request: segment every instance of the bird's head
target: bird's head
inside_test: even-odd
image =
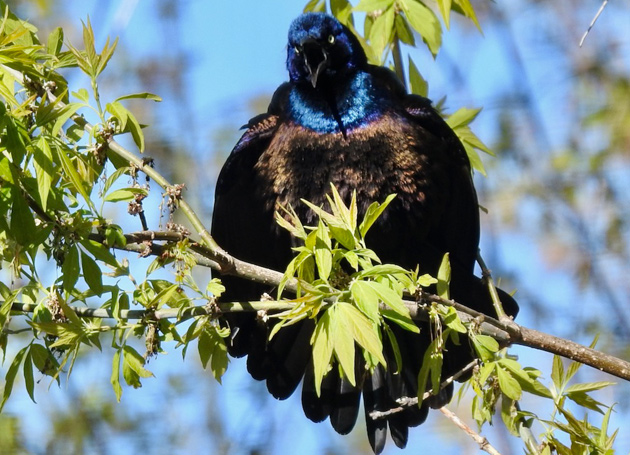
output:
[[[365,54],[358,40],[350,30],[333,17],[322,13],[306,13],[295,19],[290,27],[288,37],[288,45],[287,66],[291,81],[296,82],[310,82],[314,88],[324,79],[333,80],[336,75],[344,74],[348,71],[366,65],[367,61]]]

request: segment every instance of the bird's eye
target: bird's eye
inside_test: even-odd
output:
[[[300,53],[301,52],[299,47],[297,46],[295,46],[294,49],[295,52],[298,56]]]
[[[333,36],[332,34],[328,36],[328,43],[330,44],[334,44],[335,40],[334,34]]]

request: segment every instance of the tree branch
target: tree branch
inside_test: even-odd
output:
[[[480,333],[491,336],[506,345],[517,344],[552,353],[584,364],[626,380],[630,380],[630,363],[626,361],[574,342],[519,325],[513,322],[505,323],[471,309],[451,300],[444,299],[439,296],[423,292],[420,297],[420,303],[404,300],[412,318],[419,320],[428,320],[428,313],[424,304],[436,302],[455,307],[462,322],[476,322]],[[295,305],[289,301],[265,301],[261,302],[247,302],[217,303],[219,309],[223,312],[248,311],[283,311],[292,309]],[[182,317],[182,313],[188,317],[212,314],[207,306],[198,306],[185,309],[151,310],[127,310],[126,319],[136,318],[157,317],[161,319]],[[74,307],[78,315],[89,317],[112,318],[111,310]],[[12,307],[13,311],[32,312],[36,305],[16,303]],[[270,278],[268,284],[276,285],[280,282]],[[283,276],[278,272],[270,271],[272,275]],[[266,269],[252,265],[252,269]]]
[[[451,411],[445,407],[441,407],[440,412],[448,419],[461,429],[473,439],[479,445],[480,449],[492,455],[501,455],[489,442],[486,437],[482,436],[477,433],[464,422],[455,414]]]

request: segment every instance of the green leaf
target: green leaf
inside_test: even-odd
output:
[[[122,395],[122,388],[120,382],[120,359],[121,349],[117,349],[114,354],[112,361],[112,373],[110,377],[110,382],[116,396],[117,402],[120,402]]]
[[[114,318],[119,321],[122,319],[121,314],[123,310],[129,310],[129,296],[125,293],[120,294],[116,296],[112,295],[112,305],[111,307]]]
[[[403,304],[402,297],[398,293],[386,285],[378,282],[372,281],[365,283],[375,291],[380,299],[388,306],[393,310],[398,313],[404,316],[409,317],[409,311],[407,307]]]
[[[330,313],[330,326],[329,331],[333,346],[335,356],[338,360],[345,377],[353,386],[356,385],[355,372],[355,341],[353,337],[354,331],[354,323],[353,319],[359,314],[361,318],[366,318],[360,313],[353,313],[342,310],[344,306],[355,309],[348,304],[338,303],[326,311]]]
[[[497,361],[501,366],[510,371],[512,375],[519,383],[523,390],[536,395],[547,398],[552,399],[553,397],[549,389],[542,384],[540,382],[537,378],[530,376],[527,371],[524,370],[517,361],[508,358],[504,358]]]
[[[447,29],[450,28],[450,16],[451,6],[452,0],[437,0],[438,6],[441,14],[444,19],[445,24]]]
[[[4,300],[0,308],[0,332],[4,329],[5,325],[10,314],[12,305],[16,298],[17,293],[11,293],[8,295],[4,295],[2,296]],[[7,286],[0,282],[0,288],[5,288],[3,287]],[[3,349],[3,355],[6,355],[6,353]]]
[[[315,387],[317,396],[321,396],[321,383],[324,377],[329,370],[331,360],[333,353],[333,343],[329,336],[331,323],[329,311],[326,311],[318,321],[311,339],[313,358],[314,373]]]
[[[83,23],[83,40],[85,48],[85,52],[86,56],[85,62],[88,64],[81,69],[87,70],[86,73],[92,77],[96,77],[95,69],[98,62],[98,58],[95,47],[94,40],[94,35],[92,27],[88,16],[87,24]]]
[[[126,130],[128,118],[129,118],[129,111],[120,103],[118,102],[106,103],[106,111],[112,114],[118,121],[119,126],[121,132]]]
[[[128,188],[120,189],[113,191],[105,196],[104,201],[107,202],[112,202],[129,201],[134,199],[138,194],[146,196],[148,195],[148,191],[143,188]]]
[[[412,93],[425,97],[428,96],[428,84],[426,80],[422,77],[413,60],[409,56],[409,78],[411,90]]]
[[[145,360],[138,352],[129,345],[125,345],[123,348],[123,376],[127,384],[135,388],[141,387],[140,378],[145,378],[152,377],[154,374],[144,368]]]
[[[10,219],[10,226],[11,232],[19,244],[23,246],[27,246],[35,235],[36,228],[32,212],[22,194],[20,191],[12,191],[13,200]]]
[[[443,257],[441,264],[438,271],[437,282],[437,294],[441,297],[445,299],[450,299],[450,290],[451,270],[449,258],[449,253],[445,253]]]
[[[565,389],[565,393],[569,394],[573,392],[589,392],[602,389],[603,388],[617,384],[614,382],[602,381],[598,382],[583,383],[575,384],[570,386]]]
[[[392,194],[387,196],[386,200],[381,204],[374,202],[369,206],[363,219],[359,227],[359,230],[362,238],[364,238],[371,227],[374,223],[380,216],[387,207],[396,196],[396,194]]]
[[[461,321],[454,307],[447,307],[447,312],[443,317],[444,324],[448,327],[456,332],[461,333],[466,333],[467,329],[466,328]]]
[[[387,275],[407,275],[407,270],[397,265],[391,264],[378,264],[362,271],[356,275],[358,278],[375,277]]]
[[[127,243],[127,240],[120,226],[109,224],[105,229],[105,243],[109,248],[117,246],[120,247],[125,247]]]
[[[90,290],[96,295],[100,296],[103,291],[102,276],[102,272],[100,268],[95,261],[91,257],[86,254],[82,252],[81,257],[83,276]]]
[[[141,153],[144,152],[145,146],[144,137],[141,126],[138,122],[133,114],[129,112],[128,115],[128,121],[127,126],[129,130],[136,145]]]
[[[218,333],[214,327],[209,327],[200,331],[198,343],[198,351],[204,370],[210,361],[211,370],[216,380],[221,384],[221,379],[227,368],[228,363],[227,348],[224,339]]]
[[[28,346],[26,346],[17,353],[12,362],[6,373],[5,378],[5,383],[3,393],[2,401],[0,404],[0,412],[3,409],[6,402],[11,394],[16,376],[20,366],[28,348]]]
[[[55,377],[58,371],[59,365],[58,361],[48,349],[39,344],[32,344],[29,350],[33,363],[39,372],[48,376]]]
[[[212,278],[208,283],[206,289],[206,293],[212,294],[212,295],[216,297],[220,297],[225,291],[225,288],[220,279],[216,278]]]
[[[116,48],[118,42],[118,38],[115,39],[111,46],[109,44],[109,38],[107,38],[105,45],[99,56],[95,71],[96,75],[99,75],[105,68],[107,64],[113,55]]]
[[[438,281],[437,279],[433,277],[428,274],[423,274],[422,276],[418,277],[417,282],[418,285],[424,288],[425,288],[437,283]]]
[[[397,38],[404,43],[411,46],[415,46],[415,39],[412,31],[406,18],[402,15],[396,13],[395,22],[395,30]]]
[[[84,240],[80,242],[80,243],[95,258],[115,268],[120,268],[121,266],[117,260],[112,254],[107,247],[100,243],[92,240]]]
[[[64,34],[62,27],[57,27],[49,34],[47,44],[47,51],[49,54],[57,56],[60,52],[63,44]]]
[[[107,179],[101,190],[102,194],[106,194],[114,183],[123,175],[131,171],[132,168],[129,166],[124,166],[117,169],[107,177]]]
[[[410,316],[406,316],[399,313],[390,309],[385,309],[381,311],[382,316],[397,324],[406,330],[415,333],[420,333],[420,329],[413,321]]]
[[[388,365],[388,367],[392,373],[396,374],[400,374],[402,370],[403,366],[402,358],[399,347],[398,342],[395,335],[391,329],[387,324],[383,324],[382,327],[386,334],[390,343],[396,364],[395,370],[392,365]]]
[[[441,26],[439,20],[430,9],[418,0],[399,0],[411,26],[422,36],[423,40],[427,45],[434,57],[437,53],[441,45]]]
[[[30,348],[25,357],[24,361],[23,370],[25,382],[25,386],[31,400],[36,403],[34,396],[34,384],[33,369],[33,365]]]
[[[368,282],[359,280],[356,280],[351,283],[350,287],[351,295],[357,306],[371,321],[378,321],[379,315],[379,294],[370,286]]]
[[[362,0],[354,7],[354,11],[357,11],[370,13],[388,8],[394,4],[394,0]]]
[[[494,372],[497,367],[497,363],[495,362],[490,361],[485,363],[481,366],[481,367],[478,380],[481,385],[485,385],[488,379]]]
[[[331,241],[327,231],[320,220],[316,231],[315,258],[320,279],[327,281],[330,275],[332,268],[332,254],[330,249],[331,245]]]
[[[77,103],[70,103],[55,112],[55,122],[51,131],[52,136],[56,137],[61,130],[63,126],[77,111],[79,109],[85,105]]]
[[[55,172],[52,160],[52,152],[48,143],[43,137],[40,137],[34,152],[34,166],[38,187],[38,192],[42,209],[46,212],[47,206],[48,196],[50,192],[53,177]]]
[[[347,0],[330,0],[331,11],[332,15],[338,19],[342,24],[352,23],[352,7],[351,3]]]
[[[66,153],[63,147],[55,146],[53,149],[62,165],[64,177],[68,180],[77,192],[81,195],[93,212],[97,212],[89,196],[86,186],[89,186],[79,175],[74,165]]]
[[[607,447],[609,440],[607,436],[610,417],[612,413],[614,406],[611,406],[607,411],[604,416],[601,426],[600,432],[598,440],[599,447]],[[612,438],[614,441],[614,436]],[[611,443],[612,445],[612,440]]]
[[[470,162],[473,169],[479,171],[483,175],[487,175],[480,157],[476,150],[480,150],[494,157],[492,152],[472,131],[469,125],[478,115],[481,109],[475,109],[461,108],[446,119],[447,124],[453,129],[464,146]]]
[[[90,98],[89,93],[85,88],[82,88],[77,91],[71,93],[73,96],[85,104],[89,104],[89,102]]]
[[[442,361],[443,361],[441,353],[438,353],[438,344],[442,341],[438,338],[433,340],[424,354],[421,368],[418,375],[418,396],[419,404],[422,402],[423,396],[428,389],[428,384],[429,378],[431,378],[432,384],[431,391],[435,394],[439,392],[440,382],[438,377],[437,383],[437,388],[433,387],[436,376],[441,374]]]
[[[452,9],[465,16],[472,20],[472,21],[480,32],[481,28],[470,0],[452,0],[453,2]]]
[[[326,12],[326,4],[325,0],[309,0],[309,1],[305,6],[303,10],[303,12]]]
[[[496,368],[496,371],[499,382],[499,385],[503,393],[510,398],[514,400],[519,400],[522,394],[522,390],[517,380],[508,372],[502,368]]]
[[[561,390],[564,385],[565,380],[564,377],[564,367],[562,363],[562,360],[560,356],[554,355],[553,360],[551,378],[553,383],[557,390]]]
[[[570,393],[566,393],[566,397],[584,408],[592,410],[597,412],[601,414],[605,414],[602,410],[604,404],[594,399],[584,392],[574,392]]]
[[[481,108],[474,109],[466,108],[461,108],[449,116],[446,120],[447,124],[454,130],[468,125],[473,122],[481,111]]]
[[[484,361],[491,361],[493,358],[495,353],[498,352],[499,348],[498,342],[493,338],[489,336],[483,335],[476,335],[472,337],[473,344],[480,358]]]
[[[146,92],[143,92],[139,93],[129,94],[115,99],[114,102],[118,102],[123,100],[132,99],[146,99],[151,100],[157,102],[161,102],[162,98],[157,95],[150,93]]]
[[[79,264],[79,260],[78,249],[75,247],[70,247],[64,259],[61,269],[63,273],[63,286],[64,290],[69,291],[74,290],[75,285],[78,279],[80,270]]]
[[[375,54],[382,59],[385,48],[391,43],[394,28],[395,8],[390,7],[382,14],[376,17],[372,26],[369,32],[369,38],[371,46]]]
[[[380,363],[386,367],[386,362],[383,354],[382,343],[375,327],[365,315],[360,312],[357,308],[348,303],[342,302],[337,302],[335,306],[340,317],[343,317],[349,328],[355,341],[362,347]],[[334,333],[335,337],[338,334]]]

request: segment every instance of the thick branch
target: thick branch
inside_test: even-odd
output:
[[[217,260],[217,255],[209,247],[193,242],[190,247],[194,253],[197,264],[214,269],[224,275],[233,275],[273,287],[278,285],[282,279],[283,274],[279,272],[239,260],[224,252],[224,258],[229,258],[232,267],[226,267]],[[164,250],[164,245],[151,243],[150,245],[144,242],[162,241],[171,242],[177,242],[187,238],[183,233],[172,231],[142,231],[124,235],[128,243],[124,247],[114,246],[113,248],[127,251],[136,252],[143,255],[161,255]],[[105,240],[105,236],[97,233],[92,233],[89,238],[102,244]],[[285,287],[289,292],[295,292],[297,288],[296,280],[290,280]]]

